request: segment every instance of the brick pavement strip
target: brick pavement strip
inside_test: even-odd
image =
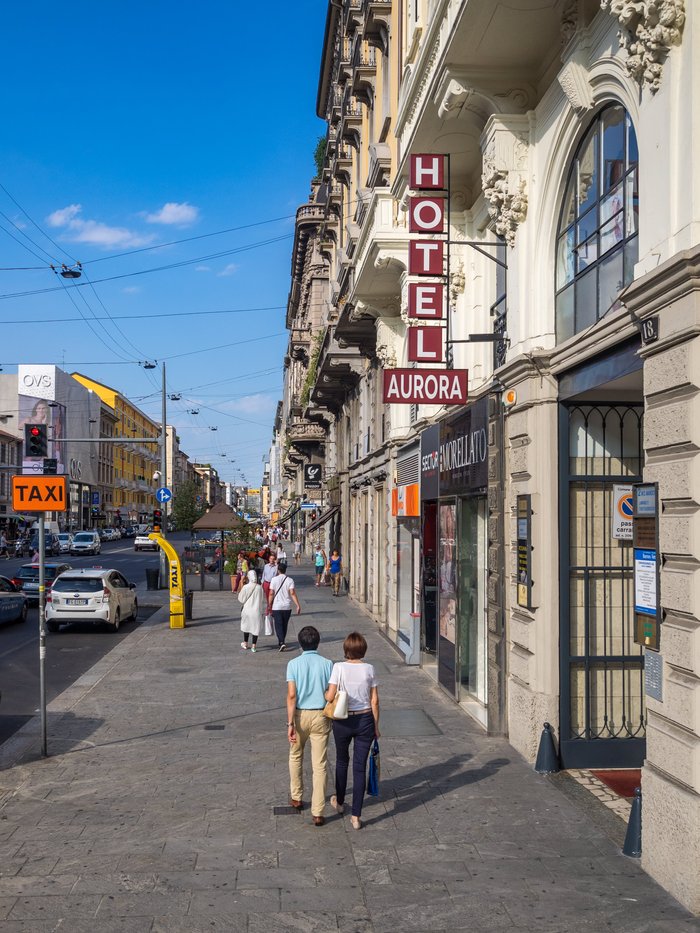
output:
[[[338,660],[344,635],[353,628],[364,632],[370,644],[369,660],[378,660],[382,706],[393,713],[383,736],[381,798],[367,801],[364,830],[354,833],[347,818],[328,813],[325,828],[314,828],[309,814],[273,815],[273,806],[287,804],[288,784],[284,671],[292,651],[280,655],[270,639],[263,639],[256,655],[240,651],[239,607],[230,593],[195,593],[194,621],[185,631],[169,631],[164,611],[157,612],[49,706],[49,759],[38,758],[38,724],[34,719],[0,749],[0,928],[3,933],[41,933],[45,930],[152,933],[235,933],[449,931],[596,931],[612,928],[622,933],[700,930],[700,925],[640,870],[555,782],[537,776],[503,739],[488,737],[442,694],[423,671],[405,666],[393,647],[349,600],[332,600],[327,590],[314,588],[309,567],[294,570],[305,613],[291,624],[290,643],[302,624],[316,624],[323,636],[322,651]],[[406,734],[412,721],[421,734]]]

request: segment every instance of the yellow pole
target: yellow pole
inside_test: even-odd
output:
[[[158,533],[150,533],[149,538],[155,541],[165,554],[169,563],[169,574],[168,572],[170,603],[170,629],[181,629],[185,627],[184,599],[184,590],[182,570],[179,556],[170,543]]]

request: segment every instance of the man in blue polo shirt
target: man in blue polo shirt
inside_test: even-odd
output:
[[[289,761],[290,779],[290,801],[292,806],[300,810],[302,806],[303,788],[303,755],[306,742],[310,741],[312,764],[312,794],[311,811],[314,825],[323,826],[326,820],[324,816],[327,767],[327,749],[331,726],[331,721],[322,714],[325,704],[324,693],[328,686],[333,666],[331,661],[318,654],[320,634],[314,626],[306,626],[299,631],[298,639],[303,654],[287,663],[287,724],[290,747]]]

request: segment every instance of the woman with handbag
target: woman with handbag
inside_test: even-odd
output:
[[[265,599],[262,586],[257,582],[257,576],[255,570],[249,570],[248,575],[248,581],[243,587],[238,595],[238,600],[243,606],[241,614],[241,629],[244,639],[241,643],[241,649],[248,650],[248,637],[251,636],[251,649],[255,654],[258,637],[264,632]]]
[[[301,614],[301,607],[295,589],[294,580],[286,574],[287,566],[285,562],[278,562],[278,574],[271,580],[268,595],[268,611],[272,616],[275,630],[278,640],[280,653],[287,650],[286,639],[288,626],[293,606],[295,606],[297,615]]]
[[[343,645],[345,661],[334,665],[325,699],[331,704],[339,693],[347,693],[347,718],[341,719],[333,717],[332,725],[336,749],[335,795],[331,797],[331,805],[338,813],[343,814],[348,772],[350,744],[353,743],[353,782],[351,820],[353,828],[358,830],[362,828],[361,816],[366,784],[367,759],[374,740],[380,737],[378,681],[373,666],[364,661],[368,643],[360,633],[352,632],[346,638]]]

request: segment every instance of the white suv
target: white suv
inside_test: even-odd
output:
[[[128,582],[124,576],[116,570],[104,569],[67,570],[55,579],[46,603],[46,626],[49,632],[57,632],[62,623],[85,621],[109,624],[116,633],[122,621],[137,619],[138,603],[134,584]]]
[[[82,531],[75,534],[71,544],[70,553],[74,555],[83,553],[86,554],[98,555],[101,551],[101,541],[98,533],[91,531]]]

